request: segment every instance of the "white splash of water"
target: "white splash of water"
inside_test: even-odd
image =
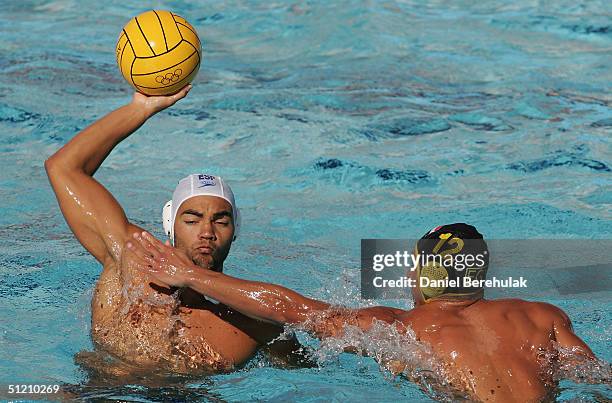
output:
[[[600,384],[605,384],[610,385],[612,382],[612,365],[602,360],[596,358],[592,359],[583,354],[579,348],[565,348],[558,343],[553,341],[552,346],[553,348],[543,354],[540,358],[545,375],[555,382],[565,379],[573,381],[577,383]]]
[[[343,352],[352,352],[367,357],[373,358],[378,364],[385,377],[391,379],[400,376],[416,383],[427,394],[431,397],[442,401],[452,401],[466,397],[459,394],[450,384],[443,364],[434,354],[428,345],[418,340],[413,330],[402,326],[398,326],[374,319],[371,326],[368,330],[364,330],[354,325],[345,325],[340,334],[322,339],[318,347],[311,348],[307,354],[321,366],[336,361]],[[317,324],[332,316],[349,315],[350,310],[343,308],[332,308],[331,310],[314,314],[305,322],[295,325],[286,325],[284,335],[302,332],[310,333],[319,326]],[[347,318],[348,323],[354,322],[352,318]]]

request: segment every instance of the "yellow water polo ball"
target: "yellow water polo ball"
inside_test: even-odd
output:
[[[194,27],[183,18],[169,11],[161,10],[149,10],[135,17],[126,24],[119,36],[116,48],[116,57],[118,66],[125,80],[138,91],[147,95],[167,95],[175,93],[194,79],[199,69],[202,53],[200,40]]]

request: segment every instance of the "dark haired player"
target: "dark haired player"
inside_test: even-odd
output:
[[[429,345],[437,361],[441,362],[447,384],[470,399],[485,401],[538,401],[546,397],[554,387],[554,382],[546,371],[546,360],[559,361],[564,358],[556,352],[558,346],[570,349],[586,358],[594,358],[593,353],[585,343],[573,333],[570,321],[561,309],[546,303],[524,301],[519,299],[484,300],[482,288],[463,287],[461,283],[456,287],[436,287],[427,289],[413,288],[415,308],[409,311],[382,306],[359,309],[337,309],[324,302],[308,298],[281,286],[238,279],[219,273],[201,270],[176,250],[143,232],[127,245],[139,261],[142,270],[152,275],[161,286],[186,287],[214,299],[250,317],[276,324],[304,324],[311,333],[320,338],[340,336],[348,324],[368,331],[377,319],[405,332],[408,326],[414,331],[418,340]],[[481,235],[473,226],[460,223],[438,227],[426,234],[417,244],[418,253],[446,255],[462,251],[474,254],[485,254],[487,246]],[[412,277],[461,279],[464,275],[484,280],[489,261],[486,265],[475,270],[456,270],[452,267],[417,267]],[[388,368],[400,373],[405,370],[405,362],[386,362]]]

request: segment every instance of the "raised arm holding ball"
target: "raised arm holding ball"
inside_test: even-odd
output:
[[[195,28],[179,15],[163,10],[150,10],[131,19],[121,31],[116,48],[116,56],[119,69],[126,81],[136,90],[130,103],[115,110],[83,130],[45,162],[46,171],[62,212],[69,226],[79,241],[104,266],[92,298],[92,338],[96,347],[112,354],[140,371],[166,369],[174,372],[213,371],[231,370],[247,361],[260,346],[284,363],[298,363],[302,357],[292,353],[300,348],[295,338],[272,342],[281,332],[281,327],[251,319],[224,306],[206,301],[193,291],[151,286],[153,278],[134,269],[134,263],[124,248],[126,241],[143,229],[130,222],[116,199],[93,175],[116,145],[133,133],[156,113],[171,106],[187,95],[200,66],[201,44]],[[239,219],[231,188],[215,175],[193,174],[180,181],[171,201],[163,208],[164,230],[177,248],[191,257],[191,262],[206,270],[222,271],[224,261],[237,234]]]

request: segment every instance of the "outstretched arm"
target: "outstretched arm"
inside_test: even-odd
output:
[[[138,227],[130,225],[122,208],[112,194],[92,177],[96,171],[115,146],[139,128],[151,116],[174,103],[185,96],[191,87],[187,86],[173,96],[150,97],[139,93],[134,94],[132,102],[110,113],[83,130],[59,150],[45,161],[45,168],[61,210],[69,226],[83,246],[99,261],[104,264],[110,259],[118,260],[129,232],[138,231]]]
[[[189,259],[167,243],[163,244],[148,233],[144,232],[134,235],[134,239],[128,242],[128,247],[135,255],[141,269],[149,273],[163,286],[187,287],[218,301],[252,318],[280,325],[289,324],[302,324],[317,337],[328,337],[342,333],[344,327],[348,324],[367,330],[371,327],[374,319],[392,324],[396,322],[398,315],[406,311],[387,307],[375,307],[360,309],[333,309],[330,304],[303,296],[296,292],[278,285],[240,279],[204,269],[193,264]]]

